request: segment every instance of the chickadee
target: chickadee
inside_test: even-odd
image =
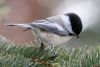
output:
[[[5,24],[8,26],[17,26],[27,28],[23,31],[30,30],[32,30],[30,29],[34,30],[41,40],[42,41],[47,41],[47,44],[61,44],[60,41],[63,42],[63,41],[67,41],[69,38],[66,37],[70,37],[71,39],[71,36],[77,36],[75,37],[79,38],[79,35],[82,30],[82,23],[80,18],[77,14],[73,13],[69,13],[67,14],[59,15],[46,18],[46,19],[32,21],[34,22],[27,24]],[[40,32],[37,32],[39,28]],[[52,41],[53,40],[55,41]]]

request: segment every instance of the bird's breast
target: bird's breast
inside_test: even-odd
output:
[[[44,44],[49,45],[62,45],[66,43],[66,42],[72,38],[73,37],[67,36],[61,36],[47,32],[44,32],[38,31],[38,35],[41,39]]]

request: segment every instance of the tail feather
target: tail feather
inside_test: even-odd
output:
[[[6,25],[9,26],[17,26],[15,25]]]
[[[3,24],[6,26],[14,26],[27,28],[31,28],[32,27],[28,24]]]

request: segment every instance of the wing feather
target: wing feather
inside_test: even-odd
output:
[[[34,23],[30,24],[30,25],[45,31],[53,33],[59,35],[64,36],[69,34],[63,29],[64,28],[59,25],[60,24],[54,23],[47,21],[48,22],[43,22],[39,23],[38,21],[38,23]]]

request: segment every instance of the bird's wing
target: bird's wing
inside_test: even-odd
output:
[[[30,24],[32,26],[40,29],[45,31],[53,33],[59,35],[66,35],[67,33],[63,27],[56,23],[52,21],[45,20],[44,22],[41,22],[39,19],[40,23],[39,22]]]

